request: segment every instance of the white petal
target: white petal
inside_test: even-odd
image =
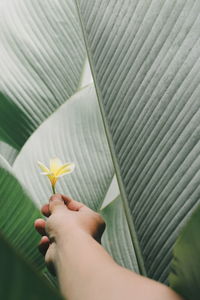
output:
[[[51,160],[50,158],[50,171],[54,173],[62,166],[62,163],[60,159],[56,158],[52,158]]]
[[[40,168],[43,172],[50,172],[50,170],[41,162],[39,161],[37,162]]]

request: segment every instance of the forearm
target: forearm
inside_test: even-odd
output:
[[[57,245],[56,258],[55,264],[60,284],[62,294],[69,300],[116,300],[120,299],[154,300],[158,299],[167,300],[176,300],[181,299],[175,293],[165,286],[136,274],[117,265],[114,261],[101,245],[94,240],[90,235],[80,231],[78,231],[64,238],[62,234],[56,241]]]
[[[81,232],[76,232],[72,235],[65,238],[62,236],[56,240],[57,243],[56,260],[55,264],[62,294],[70,300],[80,300],[88,299],[86,300],[110,299],[112,298],[104,298],[102,294],[103,292],[103,284],[110,286],[108,281],[112,280],[113,273],[110,272],[117,267],[117,266],[111,257],[107,253],[100,244],[95,241],[90,235],[80,231]]]

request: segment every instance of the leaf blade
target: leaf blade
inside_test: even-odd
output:
[[[136,256],[143,257],[148,276],[166,283],[171,257],[171,250],[179,232],[198,202],[199,160],[199,104],[198,97],[200,86],[199,67],[199,37],[198,33],[199,13],[199,4],[195,1],[183,1],[179,2],[165,1],[108,1],[96,1],[92,5],[81,0],[77,0],[78,7],[86,40],[91,67],[105,124],[107,130],[116,171],[118,178],[127,216],[134,240],[136,230],[139,245],[134,241],[138,250]],[[130,221],[130,211],[133,217]],[[190,199],[185,206],[188,197]]]
[[[13,164],[15,159],[16,159],[18,152],[18,151],[6,143],[2,142],[0,142],[0,155],[4,157],[9,163],[11,165]]]
[[[42,299],[46,298],[51,299],[62,299],[47,283],[44,279],[35,272],[18,254],[17,255],[11,246],[7,243],[1,233],[0,236],[0,261],[1,267],[0,278],[1,282],[0,293],[0,298],[9,300],[18,299],[24,300],[28,298],[29,299]]]
[[[105,248],[112,256],[117,263],[122,266],[126,268],[134,271],[139,273],[138,263],[135,255],[135,251],[132,242],[129,229],[127,223],[122,205],[121,198],[119,195],[116,199],[107,206],[100,211],[106,223],[106,228],[104,233],[102,237],[102,244]]]
[[[39,242],[39,236],[36,232],[34,228],[34,222],[36,218],[41,217],[39,210],[35,206],[24,188],[20,184],[14,175],[11,168],[7,162],[0,156],[0,193],[1,191],[0,200],[1,205],[0,216],[0,231],[10,244],[31,264],[33,264],[36,269],[41,270],[44,268],[44,264],[42,256],[38,253],[37,246]]]
[[[54,0],[50,3],[42,1],[7,1],[3,0],[0,7],[1,25],[0,36],[1,46],[1,60],[0,65],[1,71],[1,84],[0,88],[3,99],[0,103],[0,112],[1,138],[15,147],[19,149],[34,130],[53,112],[75,92],[78,88],[83,66],[85,59],[85,52],[75,6],[72,1]],[[18,122],[18,130],[20,134],[16,135],[12,132],[13,124],[21,116],[21,122]],[[15,107],[13,110],[8,113],[10,106]],[[3,118],[6,111],[8,118]]]
[[[65,193],[77,200],[85,203],[95,210],[99,209],[104,198],[113,176],[113,168],[102,122],[93,85],[83,89],[66,102],[65,104],[43,123],[27,142],[19,154],[13,166],[18,177],[30,191],[35,202],[40,206],[47,202],[47,197],[51,195],[51,189],[47,178],[42,177],[39,173],[39,169],[36,163],[38,160],[42,161],[45,165],[49,165],[49,159],[53,157],[58,157],[63,161],[71,161],[75,163],[75,171],[68,176],[59,179],[56,188],[57,192]]]

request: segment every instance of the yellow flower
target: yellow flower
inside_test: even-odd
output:
[[[54,159],[50,159],[50,167],[48,168],[42,163],[39,160],[38,163],[39,166],[43,172],[40,174],[45,175],[49,178],[52,186],[53,193],[55,193],[55,186],[58,179],[60,177],[70,173],[74,170],[75,166],[74,163],[68,163],[62,164],[62,162],[57,158],[52,158]]]

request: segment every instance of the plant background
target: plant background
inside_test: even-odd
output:
[[[199,149],[199,46],[199,2],[194,0],[156,0],[110,1],[54,0],[50,2],[39,0],[0,0],[0,140],[0,203],[0,225],[2,281],[8,278],[12,284],[12,290],[3,284],[0,292],[1,298],[12,299],[14,294],[18,299],[26,299],[28,291],[32,298],[42,299],[46,293],[55,299],[54,292],[48,285],[54,286],[54,280],[48,273],[36,248],[39,238],[33,228],[33,220],[40,215],[39,209],[47,200],[51,193],[47,180],[38,174],[37,160],[48,163],[50,157],[57,156],[64,161],[74,161],[77,167],[73,174],[58,183],[57,190],[67,194],[101,212],[107,221],[107,230],[103,238],[103,244],[119,264],[164,283],[168,283],[173,246],[182,228],[199,203],[199,172],[200,168]],[[181,260],[182,253],[187,253],[186,258],[198,253],[198,245],[194,244],[196,236],[188,243],[187,229],[177,244],[177,254],[171,278],[171,286],[190,299],[198,299],[199,275],[194,272],[195,264],[184,264],[188,259]],[[192,221],[188,226],[197,232],[198,224],[194,226]],[[192,278],[190,288],[185,288],[188,278]],[[29,276],[35,277],[29,281],[38,283],[27,284]],[[89,72],[88,56],[93,77]],[[40,289],[44,282],[46,289]]]

